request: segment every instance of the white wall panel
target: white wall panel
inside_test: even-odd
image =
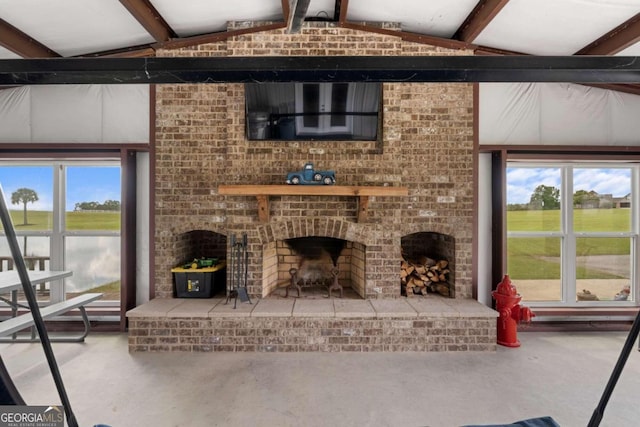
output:
[[[481,145],[576,145],[626,146],[640,145],[640,97],[587,86],[567,83],[481,83],[480,88],[479,111],[479,141]]]
[[[541,91],[540,96],[540,104],[538,109],[540,114],[540,143],[547,145],[569,145],[575,143],[594,145],[609,143],[609,127],[610,121],[607,91],[580,85],[564,83],[560,84],[545,84],[539,85]]]
[[[31,107],[29,86],[4,90],[0,90],[0,141],[11,141],[19,143],[31,141],[31,124],[30,109]]]
[[[640,96],[629,94],[611,91],[609,95],[609,100],[612,112],[611,117],[611,132],[614,140],[619,142],[624,145],[638,145],[640,138]]]
[[[479,126],[480,132],[480,143],[489,144],[485,140],[490,140],[492,144],[507,144],[511,141],[519,141],[523,144],[537,144],[540,140],[539,106],[540,87],[534,84],[528,83],[519,83],[515,84],[480,84]]]
[[[147,143],[149,139],[150,102],[148,85],[54,85],[50,86],[29,86],[0,90],[0,143]]]
[[[92,85],[88,86],[77,85],[69,86],[64,85],[60,86],[45,86],[32,88],[32,142],[51,143],[77,142],[94,143],[99,142],[101,138],[102,92],[99,86]]]
[[[149,121],[150,117],[149,104],[149,90],[147,85],[104,85],[103,90],[103,119],[102,140],[106,142],[111,141],[139,143],[145,143],[149,141]]]

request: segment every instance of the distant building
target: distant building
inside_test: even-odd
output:
[[[630,208],[631,204],[631,192],[623,197],[621,197],[613,198],[612,201],[614,205],[615,208]]]

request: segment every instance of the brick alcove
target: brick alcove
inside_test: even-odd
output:
[[[175,236],[174,257],[173,267],[197,258],[217,258],[223,261],[227,256],[227,237],[222,234],[206,230],[191,230]]]
[[[401,237],[401,249],[403,258],[407,260],[417,260],[424,256],[436,260],[446,260],[448,263],[447,269],[449,270],[448,277],[448,283],[450,292],[448,297],[455,298],[455,277],[456,255],[455,240],[454,236],[437,232],[416,232]]]

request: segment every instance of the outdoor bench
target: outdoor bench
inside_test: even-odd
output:
[[[57,342],[82,342],[88,334],[90,330],[90,323],[84,306],[103,297],[103,293],[88,293],[60,302],[56,303],[40,308],[40,313],[43,319],[51,318],[65,313],[74,309],[79,309],[81,314],[84,325],[84,329],[83,333],[77,336],[65,337],[51,337],[50,340]],[[34,319],[32,313],[25,313],[0,322],[0,342],[37,342],[40,340],[35,336]],[[27,338],[15,336],[16,333],[28,327],[32,327],[31,336]]]

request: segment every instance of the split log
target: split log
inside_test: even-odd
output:
[[[418,274],[423,274],[427,273],[427,268],[425,265],[419,264],[415,264],[417,265],[414,265],[415,270],[414,271]]]
[[[446,297],[449,297],[450,295],[450,290],[448,285],[439,284],[437,285],[436,286],[436,291],[442,295]]]

